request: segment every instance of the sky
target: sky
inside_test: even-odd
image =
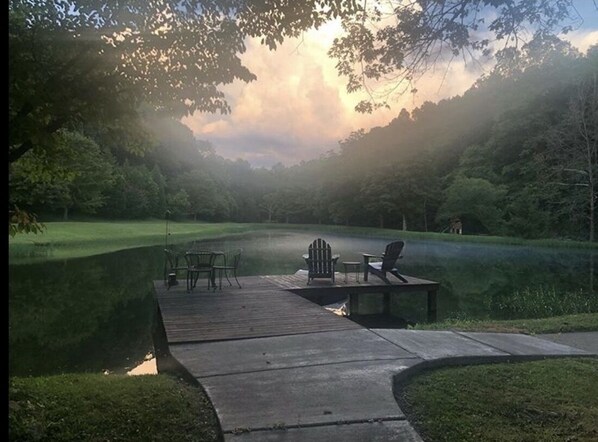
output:
[[[270,167],[279,162],[287,166],[319,157],[329,151],[338,149],[338,141],[345,139],[354,131],[387,125],[404,108],[410,110],[427,101],[436,101],[464,93],[482,74],[491,71],[491,61],[485,64],[456,62],[439,64],[418,82],[416,94],[407,93],[389,102],[391,109],[380,109],[370,114],[359,114],[353,107],[366,96],[362,94],[348,94],[345,88],[347,79],[337,76],[334,60],[328,57],[327,52],[340,29],[339,22],[332,22],[317,30],[308,31],[299,39],[286,40],[276,51],[270,51],[255,39],[247,40],[247,52],[241,57],[245,65],[257,76],[257,80],[250,83],[235,82],[222,88],[232,109],[232,113],[227,115],[198,113],[181,120],[193,131],[195,138],[211,142],[217,154],[226,158],[247,160],[253,167]],[[576,6],[585,20],[579,28],[563,37],[584,52],[590,45],[598,43],[598,15],[593,0],[576,0]]]

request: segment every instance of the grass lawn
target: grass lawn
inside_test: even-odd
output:
[[[44,233],[35,235],[29,234],[21,234],[9,239],[9,256],[12,262],[19,263],[90,256],[130,248],[165,244],[166,226],[165,221],[155,220],[153,221],[119,221],[89,222],[58,222],[46,223],[47,229]],[[170,222],[168,244],[207,238],[214,238],[244,233],[262,229],[266,225],[226,223],[176,223]]]
[[[570,358],[518,363],[444,368],[417,375],[398,390],[399,400],[410,421],[426,441],[534,441],[598,441],[598,358]]]
[[[527,333],[529,334],[554,333],[580,331],[598,331],[598,313],[583,313],[546,318],[534,319],[500,320],[451,320],[434,323],[422,324],[417,324],[413,329],[424,330],[449,330],[475,332]]]
[[[209,401],[201,389],[190,386],[166,375],[148,376],[126,376],[95,374],[71,374],[56,376],[9,379],[9,440],[14,441],[217,441],[222,439],[217,419]]]

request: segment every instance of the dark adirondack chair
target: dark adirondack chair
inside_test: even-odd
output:
[[[339,258],[339,255],[332,255],[331,247],[326,241],[318,237],[308,248],[308,253],[303,255],[308,268],[308,285],[316,278],[331,278],[333,283],[335,282],[335,270],[336,264]]]
[[[401,275],[396,267],[396,261],[402,258],[401,253],[404,247],[404,241],[395,241],[388,244],[383,255],[379,256],[368,254],[363,254],[365,271],[364,272],[364,281],[368,281],[368,274],[370,273],[382,279],[385,283],[390,285],[391,283],[386,275],[389,273],[393,275],[403,282],[407,283],[408,281]],[[372,263],[372,259],[376,259],[378,260]]]

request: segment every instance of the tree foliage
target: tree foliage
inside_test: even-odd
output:
[[[18,233],[41,233],[47,228],[44,224],[37,221],[37,215],[31,212],[19,210],[18,206],[14,206],[9,211],[8,230],[9,236],[13,237]]]
[[[92,214],[105,204],[106,198],[105,192],[113,185],[113,167],[112,158],[91,139],[79,133],[59,130],[56,137],[56,148],[49,150],[38,150],[29,152],[10,166],[10,182],[11,190],[10,199],[14,205],[26,207],[36,206],[62,210],[66,221],[69,209],[76,209],[82,213]]]
[[[578,207],[574,207],[574,211],[586,215],[589,228],[589,240],[594,242],[595,234],[596,206],[598,202],[598,87],[597,72],[590,77],[583,80],[577,85],[574,93],[569,102],[568,110],[560,123],[547,132],[548,149],[544,158],[549,162],[549,166],[559,185],[579,190]]]
[[[482,178],[473,178],[459,177],[446,189],[446,199],[440,208],[438,214],[439,219],[443,219],[447,221],[453,218],[459,218],[470,224],[478,223],[488,232],[492,234],[502,234],[501,224],[504,218],[504,199],[506,195],[506,188],[494,185],[490,182]]]
[[[417,79],[437,63],[450,62],[457,57],[472,61],[492,55],[500,43],[500,52],[515,53],[529,34],[533,34],[533,41],[542,41],[553,36],[555,32],[567,32],[581,20],[570,0],[446,0],[442,1],[414,0],[408,1],[390,0],[364,2],[364,6],[358,13],[344,17],[342,22],[344,35],[335,39],[329,54],[339,60],[336,66],[339,74],[348,78],[347,89],[350,93],[363,89],[369,94],[368,98],[358,103],[356,110],[368,113],[379,107],[388,105],[388,101],[394,94],[415,91]]]

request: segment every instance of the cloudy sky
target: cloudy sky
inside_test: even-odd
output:
[[[231,159],[242,158],[256,167],[273,165],[279,162],[288,165],[315,158],[328,151],[338,147],[338,141],[347,138],[352,131],[386,125],[404,108],[410,110],[426,101],[435,101],[462,93],[470,87],[477,78],[492,66],[454,62],[447,69],[446,64],[441,64],[417,83],[418,94],[408,93],[391,102],[391,110],[382,109],[370,114],[358,114],[353,107],[365,96],[357,94],[346,94],[345,79],[336,76],[335,61],[327,56],[327,52],[340,29],[339,24],[332,22],[317,31],[307,32],[302,39],[287,40],[275,53],[260,45],[258,40],[247,41],[247,52],[241,57],[251,71],[256,74],[258,80],[248,84],[237,82],[223,88],[232,109],[231,115],[196,114],[183,120],[198,139],[211,141],[218,155]],[[578,0],[585,21],[580,28],[566,36],[574,45],[584,51],[592,44],[598,43],[598,16],[592,0]]]

